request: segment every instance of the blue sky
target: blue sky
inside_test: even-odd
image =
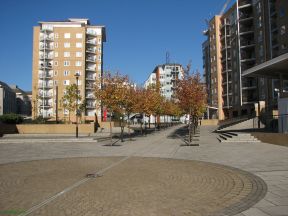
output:
[[[118,71],[122,74],[128,74],[135,83],[142,84],[156,65],[165,63],[166,52],[170,52],[170,62],[179,63],[185,65],[192,59],[192,70],[199,69],[202,73],[202,52],[201,45],[205,38],[202,33],[206,26],[204,20],[212,15],[220,12],[226,0],[121,0],[49,0],[45,1],[27,0],[2,0],[0,3],[0,21],[1,31],[0,38],[2,43],[0,55],[0,80],[10,84],[16,84],[21,88],[25,90],[31,90],[32,76],[32,27],[38,25],[38,21],[62,20],[69,18],[89,18],[92,24],[98,25],[106,25],[107,41],[104,47],[104,69],[109,70],[113,72]]]

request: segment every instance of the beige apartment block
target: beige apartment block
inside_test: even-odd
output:
[[[211,106],[215,108],[216,108],[217,112],[218,119],[220,120],[224,119],[223,113],[222,86],[222,79],[221,54],[220,33],[221,16],[215,16],[210,20],[209,25],[209,30],[210,52],[210,61],[211,77],[210,75],[211,83]],[[227,47],[222,48],[226,50]]]
[[[56,115],[60,119],[68,118],[69,112],[62,107],[62,97],[64,96],[66,87],[76,82],[76,74],[79,75],[78,86],[82,101],[78,101],[79,106],[85,99],[85,109],[82,115],[82,119],[89,120],[93,120],[96,113],[100,119],[101,115],[101,111],[98,107],[94,95],[94,86],[97,80],[100,80],[103,73],[103,44],[106,40],[105,26],[100,26],[90,25],[89,19],[70,19],[63,21],[39,22],[39,25],[34,27],[33,40],[33,69],[32,92],[32,117],[36,118],[41,115],[45,118],[56,119]],[[75,122],[75,113],[70,113],[71,119]]]

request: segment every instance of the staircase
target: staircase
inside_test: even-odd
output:
[[[260,141],[256,138],[250,134],[249,133],[233,132],[226,132],[222,131],[224,132],[219,132],[219,136],[218,140],[221,142],[226,143],[259,143]]]

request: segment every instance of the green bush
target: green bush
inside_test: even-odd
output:
[[[1,116],[0,117],[0,122],[8,124],[21,124],[23,121],[23,117],[19,115],[15,114],[11,114],[13,113],[9,114],[5,114]]]

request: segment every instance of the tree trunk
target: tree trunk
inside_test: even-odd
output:
[[[128,114],[128,123],[127,121],[128,125],[128,133],[129,139],[131,142],[132,139],[131,138],[130,125],[130,114]]]
[[[157,130],[156,121],[156,114],[154,117],[154,126],[155,132]]]
[[[121,142],[124,142],[123,135],[124,137],[124,123],[123,125],[124,121],[124,117],[122,116],[120,123],[121,133]]]
[[[110,133],[111,145],[112,147],[112,111],[110,114],[110,123],[109,121]]]
[[[143,135],[143,113],[142,116],[142,120],[140,124],[141,126],[141,135]]]
[[[149,130],[150,128],[150,122],[151,118],[150,120],[151,116],[150,114],[149,116]]]

